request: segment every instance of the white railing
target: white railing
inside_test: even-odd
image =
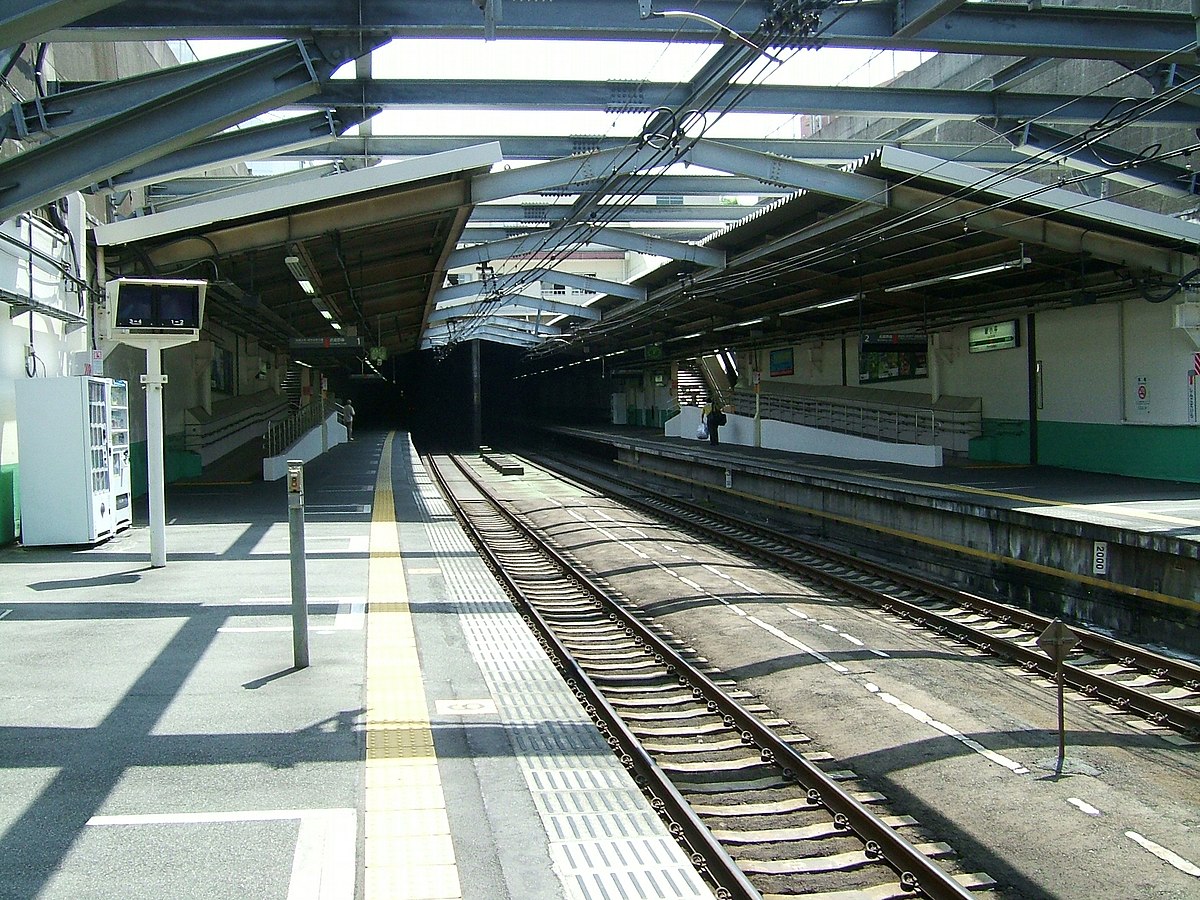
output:
[[[264,444],[264,456],[269,458],[280,455],[294,444],[309,431],[319,426],[333,408],[323,401],[315,400],[283,419],[269,423],[263,438]]]
[[[760,417],[889,442],[938,446],[954,452],[967,452],[971,438],[982,434],[982,415],[980,409],[940,409],[933,407],[916,407],[821,397],[781,396],[763,393],[760,402]],[[751,390],[736,390],[734,402],[739,413],[753,416],[755,407],[755,396]]]

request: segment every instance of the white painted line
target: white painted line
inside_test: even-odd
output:
[[[928,725],[960,742],[965,746],[994,763],[1010,770],[1015,774],[1028,774],[1029,770],[1014,760],[996,752],[992,751],[948,725],[933,718],[923,711],[916,708],[883,691],[875,684],[868,682],[863,685],[870,692],[885,702],[921,723]]]
[[[816,658],[829,667],[840,674],[848,674],[850,670],[834,661],[827,656],[795,639],[779,629],[753,616],[748,616],[748,620],[770,633],[784,642]]]
[[[756,595],[761,595],[762,592],[736,579],[731,578],[732,583],[743,589],[748,593]]]
[[[218,633],[235,634],[291,633],[293,629],[291,625],[286,626],[248,626],[244,627],[232,626],[222,626],[217,629]],[[347,630],[334,628],[321,628],[310,626],[308,630],[310,634],[331,635],[337,630]]]
[[[1078,798],[1067,798],[1067,802],[1074,806],[1084,813],[1091,816],[1097,816],[1101,815],[1101,811],[1095,807]]]
[[[347,603],[340,603],[335,618],[334,626],[335,630],[361,630],[365,623],[365,599],[357,599]]]
[[[5,609],[0,611],[0,619],[4,619],[14,611],[13,609]]]
[[[856,646],[865,647],[865,643],[857,638],[844,632],[838,632],[838,635]]]
[[[353,809],[335,809],[309,813],[302,817],[294,856],[287,900],[353,900],[357,868],[356,852],[357,836],[357,812]]]
[[[349,539],[348,552],[355,553],[365,553],[369,552],[369,545],[370,541],[369,536],[354,536]]]
[[[702,586],[688,578],[680,576],[680,581],[684,584],[700,592],[707,593]]]
[[[318,605],[338,605],[357,602],[365,602],[365,598],[361,595],[343,595],[345,596],[309,597],[308,602],[309,606]],[[241,604],[252,605],[291,605],[291,597],[264,597],[262,598],[241,598],[236,601]]]
[[[837,630],[834,626],[824,623],[819,623],[819,627],[828,631],[836,634]]]
[[[230,824],[249,822],[300,820],[300,824],[289,885],[288,900],[351,900],[354,896],[356,868],[357,813],[355,809],[317,809],[313,810],[282,810],[94,816],[86,822],[90,826],[136,826],[159,825]]]
[[[1126,831],[1125,835],[1159,858],[1189,875],[1200,878],[1200,868],[1172,851],[1132,831]]]
[[[733,580],[731,576],[716,567],[709,564],[702,564],[702,568],[720,578],[731,581]]]
[[[870,652],[882,658],[891,658],[889,654],[884,651],[873,648],[868,648]]]

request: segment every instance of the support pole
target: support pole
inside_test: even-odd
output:
[[[306,572],[305,564],[303,460],[287,460],[287,473],[289,525],[289,547],[293,628],[294,669],[301,669],[309,666]]]
[[[482,445],[481,374],[480,339],[471,340],[472,389],[473,433],[474,446],[478,448]]]
[[[1058,712],[1058,755],[1055,770],[1056,774],[1062,774],[1065,758],[1065,728],[1064,705],[1064,679],[1063,662],[1060,658],[1056,663],[1057,702]]]
[[[164,442],[163,409],[163,389],[168,379],[162,372],[161,347],[153,346],[146,349],[147,374],[141,378],[146,390],[147,453],[147,480],[150,523],[151,567],[166,567]]]

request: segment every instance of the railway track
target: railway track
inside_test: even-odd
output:
[[[538,462],[559,477],[570,477],[621,501],[755,556],[792,573],[809,578],[907,620],[1020,665],[1026,671],[1054,679],[1055,665],[1036,645],[1037,638],[1053,620],[1045,616],[874,563],[732,515],[677,498],[651,495],[644,485],[634,489],[597,470],[544,460]],[[1097,701],[1178,732],[1193,740],[1200,740],[1200,666],[1121,641],[1083,627],[1071,625],[1079,641],[1064,666],[1064,682],[1088,700]]]
[[[986,875],[956,871],[950,846],[921,839],[919,825],[909,817],[879,815],[870,808],[884,798],[858,789],[853,773],[828,770],[829,759],[804,751],[808,739],[715,671],[694,652],[620,603],[572,562],[499,504],[469,465],[449,457],[430,457],[424,462],[478,546],[617,753],[722,898],[806,896],[848,898],[963,898],[994,883]]]

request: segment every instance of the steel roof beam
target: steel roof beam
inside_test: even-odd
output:
[[[672,161],[669,157],[664,161],[660,152],[648,147],[638,148],[634,145],[551,161],[475,177],[472,181],[472,200],[481,203],[542,191],[567,185],[600,180],[617,173],[631,173],[656,163],[661,164]]]
[[[297,100],[318,90],[320,81],[360,50],[357,40],[343,42],[325,41],[319,43],[297,42],[262,49],[253,57],[239,58],[232,66],[215,72],[206,68],[197,80],[168,94],[140,104],[20,154],[0,164],[0,219],[4,219],[77,190],[85,188],[189,145],[259,113]]]
[[[539,232],[461,248],[451,253],[447,263],[448,268],[478,264],[530,254],[549,253],[561,246],[582,242],[679,260],[695,262],[703,266],[719,268],[725,265],[725,252],[691,244],[659,238],[626,230],[611,228],[589,228],[582,226],[573,230]]]
[[[274,156],[285,150],[294,150],[324,142],[369,117],[373,111],[359,108],[348,108],[315,113],[286,120],[221,133],[126,171],[110,179],[107,184],[115,189],[122,189],[177,177],[233,162]]]
[[[35,39],[49,31],[68,25],[94,13],[116,5],[121,0],[7,0],[0,14],[0,47],[11,47]]]
[[[1085,172],[1098,173],[1118,182],[1141,186],[1163,193],[1193,195],[1200,193],[1196,173],[1161,161],[1144,159],[1138,154],[1096,141],[1083,142],[1080,137],[1035,124],[1006,120],[982,120],[981,124],[1009,140],[1018,151],[1028,155],[1061,161],[1068,166]]]
[[[837,4],[821,13],[822,46],[914,50],[1012,56],[1018,55],[1149,61],[1163,57],[1187,60],[1196,37],[1194,19],[1186,13],[1048,6],[1034,9],[1025,4],[973,2],[952,9],[944,0],[871,0],[854,4]],[[386,30],[399,37],[483,38],[484,17],[474,4],[441,0],[378,0],[366,5],[357,0],[292,0],[287,4],[255,0],[215,0],[182,6],[169,0],[129,0],[47,35],[51,40],[135,40],[171,38],[291,38],[357,21],[364,28]],[[633,0],[556,0],[550,3],[509,3],[495,29],[497,38],[681,41],[710,43],[714,35],[712,27],[691,19],[640,19]],[[703,13],[742,34],[752,34],[773,6],[768,1],[704,0]],[[900,12],[902,2],[910,7],[916,2],[920,11],[915,18]]]
[[[505,299],[502,306],[492,311],[493,315],[503,316],[514,315],[556,315],[573,317],[593,321],[601,321],[601,312],[596,309],[528,295],[517,295]],[[426,319],[428,324],[469,316],[471,308],[476,305],[476,300],[465,299],[440,306]]]
[[[122,79],[60,87],[59,92],[13,105],[0,120],[0,137],[18,140],[37,139],[42,132],[57,133],[121,115],[136,107],[182,91],[188,90],[200,83],[215,83],[215,79],[262,58],[265,52],[295,45],[282,43],[273,48],[258,48],[210,60],[173,66]]]
[[[441,288],[434,295],[435,306],[444,302],[474,296],[482,292],[500,294],[518,292],[520,288],[534,281],[547,281],[595,294],[606,294],[644,301],[646,294],[644,289],[630,285],[589,276],[566,272],[543,266],[535,266],[521,272],[507,273],[497,273],[491,282],[473,282]]]
[[[664,83],[644,83],[637,86],[639,97],[634,108],[622,96],[630,87],[620,82],[426,79],[339,79],[326,83],[320,92],[301,102],[300,106],[343,106],[361,102],[388,109],[476,109],[529,111],[567,111],[646,112],[658,107],[678,108],[689,102],[689,87]],[[733,113],[851,115],[968,120],[984,117],[1035,119],[1043,122],[1090,124],[1110,116],[1116,97],[982,92],[934,88],[888,88],[806,85],[759,85],[745,95]],[[1147,113],[1134,124],[1197,124],[1197,112],[1183,102],[1173,102]]]
[[[646,203],[615,206],[611,210],[602,205],[595,217],[609,224],[613,222],[715,222],[726,223],[748,215],[756,210],[755,206],[704,205],[697,204],[673,205],[658,205]],[[539,225],[563,223],[571,207],[567,205],[539,204],[488,204],[473,207],[470,219],[471,224],[517,223],[531,231]]]
[[[688,158],[695,164],[728,172],[745,175],[786,186],[791,189],[801,189],[825,195],[883,206],[887,205],[887,185],[884,181],[850,172],[844,172],[786,158],[757,153],[710,140],[699,140],[688,151]]]
[[[487,225],[478,225],[465,228],[460,236],[460,241],[466,243],[483,243],[531,234],[547,233],[549,228],[491,226]],[[690,238],[698,239],[708,236],[713,230],[711,225],[704,223],[651,223],[639,223],[637,233],[661,232],[670,238],[661,238],[680,242]],[[633,230],[624,228],[612,228],[618,231]]]
[[[280,154],[287,157],[323,159],[349,157],[361,158],[419,156],[477,144],[482,141],[499,140],[507,160],[548,160],[599,150],[615,149],[628,143],[628,138],[560,136],[472,136],[373,136],[346,136],[301,150]],[[845,164],[855,161],[875,151],[885,141],[829,140],[815,137],[804,139],[721,138],[723,144],[810,162]],[[997,143],[983,146],[944,142],[905,143],[904,147],[923,153],[980,165],[1007,165],[1020,159],[1010,148]]]
[[[904,0],[895,4],[896,16],[893,36],[897,38],[908,37],[918,33],[963,5],[966,0]]]

